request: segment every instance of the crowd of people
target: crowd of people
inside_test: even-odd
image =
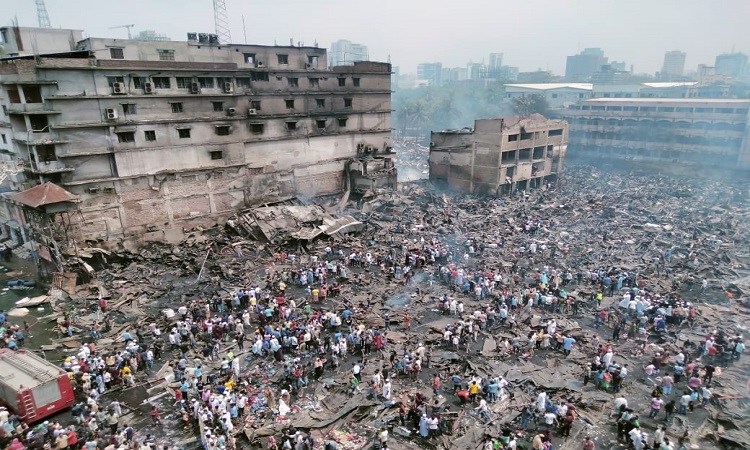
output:
[[[519,229],[512,264],[494,266],[486,262],[511,244],[486,242],[475,236],[456,244],[427,232],[429,228],[399,229],[361,249],[332,244],[304,258],[278,250],[263,279],[251,280],[228,295],[188,300],[178,306],[174,316],[125,329],[113,345],[97,345],[102,333],[93,326],[83,345],[63,363],[81,401],[73,409],[74,423],[64,426],[51,422],[30,427],[0,409],[1,442],[13,450],[42,447],[125,449],[168,448],[173,445],[155,437],[164,435],[163,412],[155,403],[139,414],[150,422],[136,430],[112,391],[134,387],[154,376],[162,363],[167,362],[166,376],[175,390],[165,409],[171,420],[187,429],[199,425],[207,449],[238,449],[238,434],[248,419],[266,415],[283,419],[293,414],[295,402],[311,392],[310,386],[328,375],[345,378],[349,396],[364,394],[398,410],[398,419],[381,427],[371,438],[381,450],[388,450],[394,426],[402,427],[427,440],[450,432],[458,410],[485,424],[499,417],[492,406],[513,396],[509,381],[499,374],[483,377],[468,371],[443,373],[430,362],[438,347],[411,336],[412,308],[397,312],[386,309],[371,286],[394,281],[406,291],[441,292],[425,309],[452,318],[442,331],[442,349],[469,354],[480,350],[484,336],[502,331],[514,337],[500,339],[497,350],[502,358],[528,360],[538,355],[585,356],[591,360],[582,366],[583,383],[614,395],[613,414],[618,438],[637,449],[680,450],[686,448],[685,436],[668,436],[661,423],[672,414],[688,415],[711,402],[710,384],[719,369],[740,360],[745,345],[741,336],[719,328],[702,342],[685,342],[681,348],[658,347],[654,338],[694,323],[698,310],[676,291],[664,292],[633,272],[596,267],[574,270],[565,263],[570,247],[548,246],[537,240],[555,221],[530,216]],[[580,414],[572,399],[553,395],[539,386],[535,402],[510,409],[502,435],[486,440],[484,449],[518,449],[527,443],[535,450],[553,450],[553,441],[568,438]],[[336,450],[339,446],[330,435],[320,442],[300,429],[288,428],[252,443],[273,450]],[[644,433],[638,414],[622,393],[628,382],[654,384],[648,419],[660,422],[652,437]],[[655,354],[642,369],[618,363],[622,339],[637,341],[635,356]],[[558,325],[556,317],[590,317],[592,329],[585,338]],[[3,328],[6,346],[24,339],[18,326]],[[281,374],[276,382],[263,381],[265,368],[272,366]],[[530,328],[516,320],[534,314],[545,319]],[[396,326],[410,338],[395,345],[389,335]],[[595,439],[586,435],[580,445],[585,450],[595,450]],[[443,223],[451,224],[454,214],[446,209]],[[366,293],[361,301],[343,292]],[[106,301],[98,305],[106,313]]]

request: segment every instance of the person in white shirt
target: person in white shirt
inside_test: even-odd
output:
[[[553,318],[547,325],[547,333],[551,335],[553,335],[555,334],[557,325],[555,320]]]
[[[382,389],[382,396],[386,399],[384,400],[389,401],[391,398],[391,383],[389,378],[387,378],[384,383]]]
[[[663,425],[657,428],[654,432],[653,437],[653,448],[657,448],[663,443],[665,435],[665,430]]]
[[[613,404],[613,413],[610,414],[610,418],[613,415],[618,416],[623,406],[627,409],[628,403],[627,399],[622,396],[615,398]]]
[[[492,419],[491,418],[491,411],[490,413],[489,407],[485,399],[483,397],[480,401],[479,406],[474,409],[479,413],[480,417],[482,417],[488,420]]]
[[[544,414],[544,419],[545,423],[549,429],[553,428],[557,421],[557,415],[551,412],[548,412]]]

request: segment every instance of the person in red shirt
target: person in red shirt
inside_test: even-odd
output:
[[[591,438],[587,436],[588,437],[585,437],[582,443],[582,450],[595,450],[595,444],[593,440],[591,440]]]
[[[325,284],[321,286],[319,294],[320,301],[323,302],[326,300],[327,294],[327,287]]]
[[[440,385],[440,379],[438,374],[437,373],[433,379],[432,384],[433,392],[435,396],[439,395]]]
[[[470,394],[468,390],[463,389],[458,391],[456,395],[459,397],[460,401],[460,405],[466,405],[468,399]]]
[[[154,425],[161,425],[160,419],[159,416],[159,412],[156,406],[157,405],[152,405],[152,408],[149,413]]]
[[[73,449],[77,448],[78,438],[78,437],[73,427],[70,427],[69,431],[68,432],[68,440],[69,448],[73,448]]]

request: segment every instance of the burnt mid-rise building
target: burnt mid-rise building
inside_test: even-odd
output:
[[[216,224],[243,207],[300,196],[307,198],[350,190],[361,193],[395,185],[395,172],[391,158],[391,64],[365,61],[329,68],[326,49],[311,47],[220,44],[213,35],[190,32],[187,41],[149,41],[91,38],[78,41],[67,52],[55,47],[55,54],[18,55],[0,61],[0,151],[19,170],[8,178],[14,190],[24,190],[49,181],[78,196],[78,214],[71,215],[71,237],[94,240],[158,240],[171,230]],[[23,226],[18,220],[2,220],[6,225]],[[0,205],[0,216],[9,215],[8,208]],[[4,32],[18,36],[12,28]]]
[[[750,134],[748,113],[750,106],[750,99],[642,98],[598,98],[586,100],[579,105],[572,105],[559,113],[570,123],[570,157],[633,162],[668,167],[696,165],[729,169],[750,169]]]
[[[568,126],[565,121],[548,119],[538,114],[525,117],[512,117],[476,120],[474,128],[465,128],[461,130],[449,130],[431,133],[429,164],[430,168],[430,180],[439,187],[452,189],[479,195],[500,195],[540,187],[547,181],[554,182],[562,171],[568,140]]]

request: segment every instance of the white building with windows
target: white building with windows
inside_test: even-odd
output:
[[[540,95],[546,99],[551,109],[559,109],[564,107],[584,100],[592,96],[593,85],[589,83],[542,83],[538,84],[504,84],[506,98],[510,100],[535,95]]]
[[[353,43],[347,40],[340,40],[331,44],[331,48],[328,57],[329,67],[332,67],[346,65],[350,65],[360,61],[369,61],[369,52],[367,46],[360,44]]]

